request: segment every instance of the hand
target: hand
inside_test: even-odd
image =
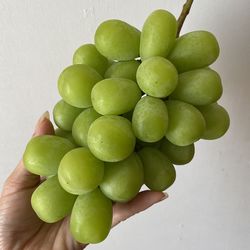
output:
[[[0,249],[9,250],[19,250],[27,249],[34,250],[38,249],[55,250],[78,250],[85,248],[86,246],[75,241],[72,237],[69,231],[69,216],[56,223],[50,224],[45,223],[38,218],[31,207],[31,202],[30,202],[32,193],[41,182],[41,177],[28,172],[25,168],[22,159],[12,173],[6,180],[0,199]],[[127,203],[115,203],[113,206],[113,221],[112,226],[116,225],[120,222],[125,220],[133,215],[142,211],[148,208],[154,204],[168,197],[167,195],[161,192],[145,191],[140,193],[131,201]],[[54,129],[52,124],[49,120],[49,115],[47,111],[39,120],[36,127],[33,136],[36,136],[46,134],[54,134]]]

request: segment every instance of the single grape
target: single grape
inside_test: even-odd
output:
[[[108,67],[108,60],[104,56],[99,53],[94,44],[84,44],[76,50],[73,56],[73,64],[84,64],[89,66],[95,69],[99,74],[103,76],[105,72]]]
[[[133,60],[131,61],[117,62],[112,64],[107,70],[105,73],[105,78],[122,78],[129,79],[135,81],[136,81],[136,72],[140,64],[141,63],[135,60]]]
[[[64,101],[71,105],[75,107],[82,108],[86,108],[92,106],[91,99],[91,91],[94,85],[98,82],[102,80],[101,75],[97,71],[90,67],[86,65],[82,64],[76,64],[66,68],[59,76],[58,85],[58,89],[60,94]]]
[[[79,242],[87,244],[88,243],[98,243],[104,240],[107,236],[111,228],[112,220],[112,202],[105,196],[101,192],[98,188],[90,193],[78,196],[74,205],[71,216],[70,221],[70,230],[75,240]]]
[[[219,54],[219,46],[217,41],[214,35],[207,31],[194,31],[185,34],[178,38],[173,49],[167,58],[176,66],[178,72],[183,72],[205,67],[211,64],[218,58]]]
[[[169,159],[173,164],[179,165],[183,165],[189,163],[193,158],[195,151],[194,143],[186,146],[178,146],[173,144],[164,138],[161,142],[160,149],[160,151],[164,153]]]
[[[111,19],[113,20],[108,20],[100,24],[96,31],[95,36],[95,44],[98,51],[107,58],[111,60],[126,61],[136,59],[139,55],[140,31],[123,21],[119,20]]]
[[[135,197],[138,193],[144,181],[144,176],[143,167],[140,159],[136,153],[132,153],[129,157],[122,161],[118,162],[109,162],[105,163],[105,168],[103,181],[100,185],[102,192],[109,198],[114,201],[119,202],[127,202]]]
[[[72,130],[72,135],[76,143],[80,146],[88,146],[87,143],[87,137],[89,128],[93,121],[102,115],[98,114],[92,107],[83,111],[76,119],[73,125]]]
[[[36,188],[32,195],[31,200],[31,204],[33,209],[39,218],[43,221],[47,223],[54,223],[60,220],[69,215],[73,207],[74,203],[76,199],[76,196],[68,193],[60,186],[57,176],[53,176],[46,180]]]
[[[172,164],[168,158],[161,152],[159,150],[155,148],[146,147],[141,150],[138,153],[142,161],[144,169],[144,181],[146,185],[150,190],[157,191],[163,191],[170,187],[174,182],[176,178],[176,174],[174,166]]]
[[[138,102],[134,110],[132,120],[132,124],[133,130],[137,138],[145,142],[154,142],[158,141],[163,138],[166,133],[168,125],[168,113],[167,108],[164,102],[160,99],[148,96],[145,96]]]
[[[152,57],[143,61],[138,68],[136,76],[138,84],[142,91],[150,96],[162,98],[166,97],[172,93],[176,87],[178,82],[178,75],[177,71],[172,63],[166,59],[162,57]]]
[[[57,174],[57,170],[60,162],[63,157],[66,153],[74,148],[74,145],[68,140],[64,138],[56,136],[50,135],[43,135],[41,136],[33,137],[29,142],[26,147],[23,158],[24,164],[27,170],[32,173],[43,176],[49,176]]]
[[[200,106],[196,107],[200,110],[204,118],[206,123],[206,127],[205,131],[202,136],[203,139],[212,140],[212,139],[216,139],[224,135],[228,129],[230,124],[230,118],[227,112],[223,107],[216,103],[215,103],[208,105],[204,106]]]
[[[61,137],[68,139],[74,146],[78,146],[77,145],[72,135],[71,131],[65,131],[59,128],[55,129],[55,135]]]
[[[140,50],[140,54],[142,61],[150,57],[158,56],[167,57],[175,42],[177,29],[177,22],[174,16],[169,12],[165,10],[159,10],[155,11],[151,13],[144,23],[143,28],[141,33]]]
[[[215,71],[209,68],[199,69],[186,72],[179,75],[179,79],[177,87],[174,91],[170,96],[171,99],[175,99],[179,100],[195,105],[207,105],[212,103],[216,101],[221,97],[223,89],[222,87],[221,80],[219,74]]]
[[[83,109],[77,108],[72,106],[68,104],[62,100],[61,100],[54,106],[53,113],[53,118],[57,126],[62,129],[67,131],[71,131],[73,123],[77,116],[81,113]]]
[[[90,150],[98,159],[108,162],[115,162],[123,160],[129,156],[133,152],[135,145],[135,137],[132,130],[131,122],[124,117],[111,115],[107,115],[96,119],[91,125],[89,129],[87,142]]]
[[[119,115],[127,112],[133,109],[138,101],[140,100],[141,96],[141,92],[137,84],[133,81],[128,79],[118,78],[108,78],[110,79],[105,79],[97,83],[93,88],[91,94],[91,98],[94,109],[99,113],[103,115]]]
[[[168,109],[169,118],[168,129],[166,134],[166,138],[172,143],[178,146],[186,146],[193,143],[201,138],[205,130],[205,125],[206,127],[205,121],[200,111],[196,108],[190,104],[179,101],[172,100],[170,101],[165,101]]]
[[[100,184],[103,178],[104,172],[104,163],[98,159],[92,154],[88,148],[84,147],[80,147],[72,150],[67,153],[62,159],[59,166],[58,171],[58,178],[61,185],[66,191],[70,193],[79,195],[84,194],[93,190]]]

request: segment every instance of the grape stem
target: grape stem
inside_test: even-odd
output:
[[[193,0],[187,0],[185,4],[184,3],[182,11],[178,19],[178,26],[177,33],[177,37],[179,37],[181,29],[188,14],[189,14],[191,7],[193,3]]]

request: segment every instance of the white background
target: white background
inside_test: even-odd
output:
[[[199,1],[195,0],[191,13],[184,26],[183,32],[202,29],[208,30],[214,33],[220,42],[221,52],[220,57],[213,67],[221,74],[224,86],[224,94],[220,102],[229,111],[231,118],[231,127],[225,137],[215,141],[202,141],[196,144],[196,156],[190,165],[177,167],[177,180],[174,186],[169,189],[169,199],[140,214],[116,227],[104,243],[89,247],[89,249],[112,250],[152,250],[245,250],[250,249],[250,116],[250,84],[249,80],[250,66],[250,17],[250,2],[246,0],[219,0],[213,1],[207,0]],[[148,14],[155,9],[160,8],[168,9],[178,17],[184,0],[126,0],[56,0],[52,1],[48,0],[0,0],[0,144],[0,187],[18,161],[33,130],[35,122],[42,113],[47,110],[51,111],[54,105],[59,99],[56,86],[59,73],[70,64],[74,50],[83,43],[92,42],[95,29],[102,20],[113,18],[120,18],[140,28]]]

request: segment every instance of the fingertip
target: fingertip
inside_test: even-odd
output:
[[[159,203],[161,201],[165,200],[168,196],[168,194],[163,192],[146,190],[139,193],[135,198],[130,201],[126,203],[115,203],[113,207],[113,226],[117,225],[119,222],[123,221],[132,216],[147,209],[155,204]]]
[[[155,191],[147,190],[145,191],[144,191],[138,194],[139,197],[140,195],[142,199],[146,199],[149,203],[156,203],[164,200],[168,198],[169,197],[168,193],[159,191]]]
[[[33,136],[37,136],[46,134],[50,134],[53,135],[54,133],[54,129],[53,125],[50,120],[49,112],[47,110],[39,119],[36,125],[34,134],[33,135]]]
[[[166,199],[169,197],[168,193],[164,192],[160,193],[162,194],[162,198],[159,200],[162,201]]]

